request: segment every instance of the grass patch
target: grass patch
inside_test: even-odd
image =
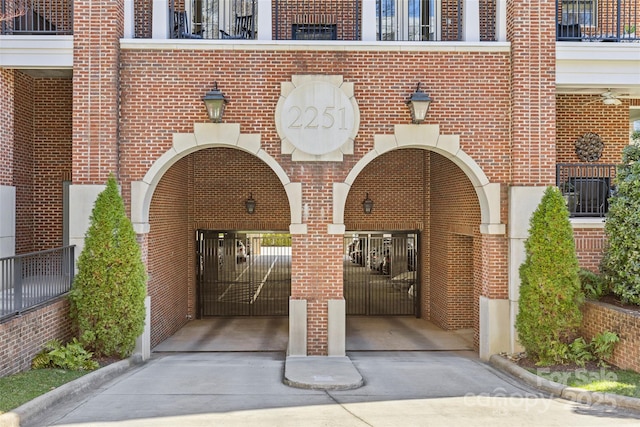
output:
[[[7,412],[64,384],[74,380],[90,372],[91,371],[72,371],[60,369],[39,369],[35,370],[31,370],[0,378],[0,414]]]
[[[594,391],[614,394],[632,397],[636,398],[640,398],[640,373],[627,370],[611,370],[602,368],[598,370],[577,369],[570,371],[555,371],[542,368],[537,369],[530,369],[532,373],[552,381],[569,386],[581,388],[590,391]]]

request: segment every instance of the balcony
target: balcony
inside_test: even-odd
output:
[[[463,39],[463,29],[462,1],[451,2],[450,6],[436,9],[434,1],[424,0],[378,0],[366,4],[361,0],[346,0],[339,2],[313,2],[298,0],[272,0],[268,6],[275,19],[266,21],[272,27],[260,29],[257,25],[258,0],[192,0],[185,4],[181,1],[170,0],[171,38],[210,39],[254,39],[285,40],[345,40],[352,41],[363,40],[363,25],[372,27],[375,18],[375,36],[377,41],[459,41]],[[495,20],[496,12],[494,8],[485,8],[481,17],[483,41],[495,41]],[[259,30],[263,34],[258,37]]]
[[[500,41],[496,28],[505,25],[497,22],[499,4],[489,0],[476,2],[460,0],[436,2],[432,0],[378,0],[374,1],[350,0],[331,2],[296,0],[167,0],[167,15],[153,13],[160,19],[168,18],[170,38],[186,38],[216,40],[229,39],[296,40],[345,40],[408,41],[456,41],[471,40],[468,33],[473,25],[474,39],[481,41]],[[615,42],[640,41],[636,29],[638,25],[638,0],[556,0],[557,41]],[[0,12],[4,19],[0,23],[0,35],[73,35],[73,0],[0,0]],[[126,20],[134,22],[133,0],[125,1]],[[268,17],[258,27],[258,13],[261,10]],[[153,1],[154,6],[163,3]],[[469,13],[474,4],[476,9]]]
[[[565,198],[571,217],[604,217],[608,211],[609,204],[608,199],[613,193],[615,188],[613,183],[615,178],[617,165],[611,164],[579,163],[558,163],[556,167],[556,184]]]
[[[0,34],[5,35],[69,35],[73,34],[73,0],[0,0],[0,14],[3,18],[0,22]]]
[[[638,25],[638,0],[556,0],[556,11],[557,33],[556,37],[558,41],[597,42],[640,42],[636,29],[640,32]]]

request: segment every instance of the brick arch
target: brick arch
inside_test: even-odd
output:
[[[285,190],[290,207],[291,223],[290,228],[292,233],[304,232],[302,222],[302,188],[301,183],[293,183],[278,162],[261,148],[260,134],[241,134],[239,124],[196,123],[194,127],[194,133],[178,133],[173,135],[173,146],[157,159],[149,169],[142,180],[132,182],[131,193],[131,217],[136,233],[146,235],[149,231],[149,212],[153,194],[162,177],[168,169],[181,159],[194,152],[207,148],[234,148],[252,154],[270,167],[277,176]]]
[[[486,175],[475,161],[460,148],[458,135],[440,135],[438,125],[396,125],[392,135],[375,135],[374,148],[360,159],[351,170],[343,183],[334,183],[333,216],[333,229],[336,234],[344,233],[344,215],[346,202],[349,191],[355,180],[365,167],[375,159],[390,151],[405,148],[416,148],[429,150],[437,153],[449,159],[461,169],[470,180],[478,197],[481,214],[481,234],[505,234],[505,225],[500,223],[500,185],[496,183],[490,183]]]

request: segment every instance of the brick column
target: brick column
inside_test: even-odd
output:
[[[536,2],[534,8],[529,0],[513,0],[508,3],[507,13],[508,19],[507,36],[512,48],[512,184],[526,186],[547,185],[555,182],[555,60],[555,26],[554,22],[555,10],[555,0],[543,0]]]
[[[13,183],[14,127],[14,70],[0,69],[0,258],[15,255],[15,238],[16,194],[16,189]]]
[[[313,165],[305,165],[305,178],[303,184],[303,221],[308,225],[307,234],[292,235],[292,281],[291,296],[293,300],[306,300],[307,328],[307,356],[328,356],[328,323],[329,301],[343,299],[342,261],[343,235],[328,234],[328,227],[332,222],[333,199],[332,194],[332,181],[326,177],[332,175],[329,170],[333,166],[326,164],[317,164]]]
[[[124,0],[113,0],[97,2],[90,0],[74,1],[74,64],[73,87],[73,184],[104,184],[110,172],[117,173],[118,141],[118,99],[119,65],[119,39],[123,36],[124,26]]]

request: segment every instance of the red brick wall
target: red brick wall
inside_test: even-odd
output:
[[[580,267],[596,272],[599,272],[599,265],[602,258],[606,242],[606,236],[603,229],[583,228],[585,229],[574,228],[574,237],[577,255]]]
[[[375,159],[367,165],[354,182],[350,190],[345,207],[345,225],[348,230],[361,231],[382,231],[401,230],[406,231],[421,230],[425,228],[424,215],[425,200],[428,195],[426,189],[428,184],[425,165],[428,158],[428,151],[416,149],[402,149],[387,153]],[[364,214],[362,204],[367,193],[374,202],[372,214]]]
[[[158,185],[152,199],[149,217],[150,221],[150,230],[148,238],[148,294],[151,300],[151,344],[152,348],[174,333],[186,323],[188,314],[189,282],[189,270],[193,269],[195,264],[187,261],[194,258],[189,251],[189,240],[194,240],[195,236],[189,224],[189,200],[193,190],[190,186],[189,174],[191,166],[189,157],[177,162],[167,171]]]
[[[272,230],[288,232],[291,221],[289,204],[283,185],[273,171],[263,162],[253,155],[235,149],[218,148],[199,151],[190,155],[193,159],[193,176],[189,182],[193,192],[192,198],[194,229],[231,230]],[[251,195],[256,201],[255,214],[246,213],[245,200]]]
[[[14,145],[13,184],[16,188],[16,245],[15,250],[16,254],[26,253],[34,251],[33,229],[35,201],[32,196],[33,192],[34,159],[33,155],[34,147],[34,105],[35,95],[34,91],[35,79],[19,71],[14,71],[14,125]]]
[[[14,101],[15,111],[13,124],[15,139],[12,143],[14,148],[13,165],[13,182],[16,187],[16,253],[24,253],[62,246],[62,180],[71,173],[71,145],[72,83],[70,79],[53,79],[35,78],[15,70]]]
[[[358,40],[361,36],[355,33],[356,25],[361,29],[361,9],[356,9],[356,2],[340,0],[309,0],[304,2],[294,1],[280,1],[272,2],[272,12],[274,27],[273,39],[292,40],[292,25],[297,24],[336,24],[337,40]]]
[[[62,230],[63,179],[70,179],[72,167],[71,163],[72,139],[72,79],[35,79],[34,112],[34,133],[33,156],[34,160],[33,183],[33,222],[31,229],[34,250],[43,250],[62,246],[63,241]]]
[[[604,105],[599,95],[557,95],[556,127],[557,159],[558,163],[578,163],[582,162],[575,153],[575,143],[577,138],[588,132],[597,133],[605,143],[601,159],[596,163],[607,163],[618,164],[621,160],[622,149],[629,144],[629,100],[622,100],[622,105]]]
[[[71,322],[69,318],[69,304],[65,296],[41,308],[26,312],[21,315],[0,323],[0,377],[26,370],[30,368],[33,357],[41,350],[44,343],[52,339],[59,339],[63,342],[70,340],[73,334]]]
[[[201,98],[212,86],[214,80],[229,99],[223,122],[240,124],[242,133],[260,133],[264,150],[281,163],[294,182],[308,174],[310,168],[336,181],[343,181],[347,173],[362,156],[373,148],[373,134],[393,134],[393,124],[410,123],[410,116],[405,101],[419,80],[434,99],[427,122],[440,124],[442,134],[461,134],[461,148],[476,160],[494,182],[508,182],[510,173],[509,144],[509,98],[508,55],[499,53],[459,52],[279,51],[145,51],[127,50],[122,52],[122,99],[121,144],[124,181],[141,179],[147,169],[139,166],[144,162],[153,161],[172,146],[172,134],[178,132],[193,132],[193,122],[208,121]],[[273,112],[280,95],[280,82],[289,81],[291,74],[339,74],[354,84],[361,115],[360,128],[355,144],[355,155],[346,157],[342,164],[326,163],[319,167],[304,162],[291,163],[289,156],[280,154],[280,142],[275,129]],[[495,108],[469,108],[470,96],[481,97]],[[491,140],[490,150],[485,146]]]
[[[555,15],[555,0],[542,0],[537,2],[534,9],[529,0],[512,0],[507,3],[507,38],[511,42],[512,74],[511,100],[512,110],[512,185],[547,185],[555,183],[555,120],[555,69],[556,65],[555,50],[556,28],[554,20],[547,18]]]
[[[616,332],[621,339],[616,345],[612,357],[606,361],[622,369],[630,369],[640,373],[640,311],[636,311],[628,310],[600,302],[588,301],[582,307],[583,316],[582,325],[580,332],[587,340],[591,340],[596,334],[606,331]]]
[[[0,185],[4,185],[9,186],[13,185],[14,137],[14,71],[1,68],[0,71]]]
[[[151,38],[152,34],[152,15],[153,9],[152,0],[136,0],[134,5],[135,21],[135,38]]]
[[[438,123],[442,134],[460,134],[461,148],[476,160],[493,182],[508,182],[510,174],[508,57],[504,54],[471,52],[269,51],[148,51],[126,50],[122,53],[121,94],[121,174],[125,199],[128,200],[128,182],[142,178],[149,165],[172,146],[172,134],[179,132],[193,132],[193,123],[208,121],[200,98],[212,87],[214,79],[229,100],[223,121],[240,124],[242,133],[260,133],[263,149],[280,163],[292,181],[302,183],[302,204],[306,207],[308,235],[293,238],[292,294],[293,298],[308,297],[311,311],[320,313],[317,322],[325,322],[326,299],[342,297],[342,268],[326,269],[325,265],[334,258],[341,267],[342,236],[327,236],[327,226],[332,223],[332,182],[342,182],[358,160],[373,148],[374,134],[393,134],[393,124],[410,123],[410,117],[405,101],[419,80],[434,99],[428,118],[428,123]],[[273,112],[280,95],[280,83],[290,80],[291,74],[341,74],[347,82],[353,82],[360,110],[360,128],[354,146],[355,155],[346,155],[343,162],[291,162],[289,156],[280,153],[280,140],[275,130]],[[353,189],[348,202],[347,211],[360,212],[362,199],[367,189]],[[391,191],[377,195],[379,186],[369,191],[371,197],[380,201],[374,211],[399,198]],[[229,208],[242,210],[242,200],[248,196],[246,189],[235,193],[229,189]],[[495,107],[490,109],[469,109],[469,96],[480,96]],[[384,218],[376,229],[395,229],[404,219]],[[313,265],[309,253],[325,253],[324,265]],[[310,354],[322,354],[326,345],[318,343],[309,344]],[[347,219],[353,227],[359,219],[347,213]],[[415,222],[420,220],[417,214],[411,220],[411,229],[416,229]],[[288,215],[275,221],[290,222]],[[401,188],[390,181],[390,189]],[[309,325],[310,336],[316,325]]]
[[[91,0],[74,0],[74,9],[73,130],[73,184],[105,184],[110,173],[115,173],[118,178],[117,166],[118,150],[118,120],[119,116],[118,95],[120,64],[120,39],[123,35],[124,2],[120,1],[99,2]],[[150,78],[157,76],[156,72],[151,72],[145,77]]]
[[[479,242],[480,208],[475,191],[469,180],[460,169],[449,160],[440,155],[431,153],[431,196],[430,200],[431,222],[430,270],[431,320],[445,329],[456,329],[477,326],[479,317],[477,303],[480,293],[480,274],[474,272],[480,268],[480,249]]]

